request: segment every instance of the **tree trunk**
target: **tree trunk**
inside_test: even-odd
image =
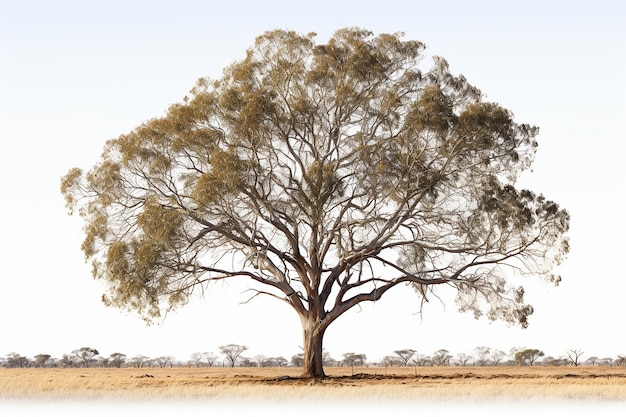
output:
[[[303,373],[300,377],[307,378],[322,378],[326,377],[323,367],[323,337],[326,329],[320,325],[319,320],[307,318],[302,318],[304,344]]]

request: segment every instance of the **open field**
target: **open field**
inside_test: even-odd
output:
[[[610,367],[479,367],[355,368],[353,376],[350,368],[327,368],[328,379],[320,380],[299,379],[300,368],[126,368],[50,369],[33,368],[23,369],[0,369],[0,400],[91,400],[138,401],[151,399],[174,400],[269,400],[273,401],[365,399],[370,400],[445,400],[449,399],[492,400],[521,400],[526,399],[561,400],[568,399],[615,400],[621,402],[626,400],[626,369]]]

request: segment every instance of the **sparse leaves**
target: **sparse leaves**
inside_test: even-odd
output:
[[[401,34],[375,35],[365,29],[341,29],[325,44],[316,44],[313,36],[278,30],[262,34],[243,59],[226,68],[220,80],[201,79],[182,103],[170,106],[166,116],[146,122],[133,131],[107,142],[100,162],[85,174],[75,167],[62,179],[61,190],[71,211],[76,207],[86,223],[82,251],[94,264],[94,275],[110,284],[107,304],[138,310],[147,320],[188,301],[190,295],[210,282],[241,275],[264,287],[257,293],[277,297],[295,309],[311,337],[323,337],[324,331],[341,314],[362,302],[379,300],[388,289],[405,282],[415,287],[418,302],[422,302],[442,284],[456,288],[460,310],[526,326],[533,307],[524,303],[521,277],[532,275],[558,282],[552,272],[568,252],[569,214],[555,203],[515,186],[516,177],[533,163],[538,128],[515,122],[511,111],[483,99],[482,93],[461,75],[452,75],[444,58],[435,58],[432,67],[422,68],[423,43],[403,40]]]
[[[223,354],[230,367],[234,367],[241,354],[248,349],[247,346],[240,345],[234,344],[227,344],[229,345],[220,346],[219,348],[221,353]]]

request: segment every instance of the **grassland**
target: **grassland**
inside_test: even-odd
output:
[[[355,368],[353,376],[351,368],[330,368],[326,370],[330,377],[322,380],[299,379],[299,368],[142,368],[106,369],[98,368],[76,369],[0,369],[0,400],[90,400],[137,401],[158,399],[167,400],[270,400],[275,402],[301,400],[357,400],[361,399],[387,401],[469,399],[474,400],[573,399],[626,401],[626,369],[609,367],[412,367],[406,368]]]

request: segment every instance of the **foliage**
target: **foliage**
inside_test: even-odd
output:
[[[149,367],[150,363],[151,363],[151,359],[145,355],[138,355],[133,357],[132,357],[129,362],[133,367],[140,368],[145,367]]]
[[[480,366],[484,366],[488,364],[489,359],[488,359],[491,352],[491,349],[488,347],[482,346],[474,348],[474,352],[476,353],[476,364]]]
[[[519,174],[530,167],[535,156],[537,127],[514,122],[512,113],[496,103],[484,101],[483,95],[462,76],[452,75],[445,60],[436,56],[432,68],[422,70],[423,43],[403,40],[400,34],[374,35],[364,29],[341,29],[325,44],[315,44],[313,34],[304,36],[288,31],[270,31],[259,37],[244,59],[229,66],[219,80],[200,79],[183,103],[172,105],[165,117],[148,121],[132,131],[106,143],[100,162],[86,173],[75,167],[62,179],[61,188],[71,212],[77,210],[85,221],[84,255],[92,262],[94,276],[110,284],[104,300],[107,304],[139,311],[147,320],[188,301],[191,295],[213,281],[243,276],[260,285],[256,292],[286,301],[299,315],[303,325],[306,374],[322,377],[322,338],[327,327],[346,311],[363,302],[378,300],[395,285],[406,284],[414,288],[418,303],[426,302],[438,286],[454,288],[459,309],[526,327],[533,308],[524,302],[524,288],[512,277],[541,276],[556,284],[561,279],[551,273],[568,251],[569,213],[541,195],[514,187]]]
[[[227,344],[229,345],[220,346],[219,349],[221,353],[225,356],[225,358],[231,367],[234,367],[238,359],[243,352],[249,348],[246,346],[234,344]]]
[[[540,350],[536,349],[523,349],[514,353],[514,358],[516,362],[520,365],[528,365],[532,366],[538,358],[544,356],[544,352]]]
[[[584,352],[582,350],[578,349],[571,349],[566,352],[569,360],[574,366],[578,366],[580,361],[580,358]]]
[[[300,353],[298,354],[296,354],[291,357],[291,364],[294,366],[298,367],[302,367],[304,364],[304,354]]]
[[[6,362],[6,366],[12,368],[22,368],[27,367],[30,365],[30,361],[27,357],[14,352],[13,352],[8,355],[7,354]]]
[[[407,366],[409,362],[416,352],[415,350],[411,349],[404,349],[400,350],[397,350],[394,352],[403,364],[405,366]]]
[[[626,366],[626,355],[621,354],[614,357],[599,358],[592,355],[582,362],[581,358],[583,353],[580,349],[568,350],[568,357],[556,357],[545,355],[540,349],[512,348],[509,355],[500,350],[482,346],[474,349],[477,358],[463,352],[456,353],[457,360],[452,361],[453,356],[447,349],[439,349],[430,356],[411,349],[402,349],[382,358],[379,363],[375,361],[368,362],[368,365],[390,367],[404,367],[409,364],[416,367],[441,366],[445,365],[458,366],[511,366],[515,365],[566,366],[579,366],[583,363],[588,366]],[[153,367],[213,367],[219,362],[219,367],[226,363],[231,364],[227,354],[222,358],[210,352],[195,352],[188,361],[179,361],[170,355],[161,356],[153,358],[143,355],[138,355],[127,361],[125,354],[117,352],[96,361],[88,360],[94,367],[107,368],[115,368],[132,367],[136,368]],[[4,358],[0,357],[0,367],[17,368],[37,367],[54,368],[60,367],[67,368],[84,367],[84,361],[74,355],[64,354],[61,359],[53,358],[47,354],[38,354],[32,358],[13,352]],[[238,356],[235,360],[236,366],[273,367],[282,367],[286,366],[303,367],[303,354],[293,355],[291,362],[281,356],[274,357],[257,354],[254,362]],[[350,352],[343,355],[343,360],[339,361],[332,358],[329,352],[324,349],[324,365],[329,367],[348,366],[365,366],[367,359],[367,355]],[[247,350],[245,346],[231,344],[223,347],[235,354]],[[402,352],[408,360],[406,364],[397,352]],[[578,365],[574,362],[578,353]],[[569,358],[570,353],[575,358]],[[413,355],[408,356],[412,350]]]
[[[110,354],[110,358],[109,363],[113,366],[119,368],[123,367],[122,366],[126,361],[126,356],[127,355],[117,352]]]
[[[351,367],[351,372],[354,376],[354,367],[355,365],[363,367],[367,358],[366,354],[349,352],[343,354],[343,363]]]
[[[445,349],[440,349],[433,354],[431,360],[434,365],[438,366],[442,366],[449,365],[451,358],[452,360],[452,355]]]
[[[87,347],[82,347],[73,351],[72,352],[72,356],[80,362],[84,366],[89,366],[89,362],[97,355],[99,354],[98,350],[93,348]]]
[[[46,363],[50,360],[51,356],[52,355],[46,354],[39,354],[34,356],[34,365],[37,367],[45,367]]]

